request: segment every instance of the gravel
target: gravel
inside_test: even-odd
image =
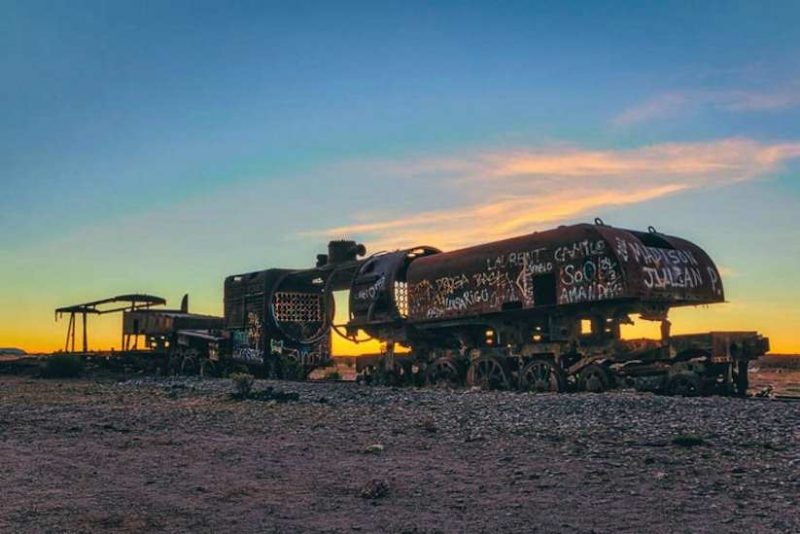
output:
[[[255,392],[274,389],[261,400],[233,401],[231,380],[142,378],[123,382],[47,381],[0,377],[0,486],[0,531],[119,530],[276,532],[297,531],[332,532],[506,532],[722,532],[745,531],[800,532],[800,403],[730,398],[677,398],[629,392],[557,395],[371,387],[339,382],[314,383],[255,381]]]

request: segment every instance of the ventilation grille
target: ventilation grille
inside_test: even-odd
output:
[[[394,284],[394,300],[397,311],[404,318],[408,317],[409,308],[408,305],[408,286],[407,282],[397,281]]]
[[[300,323],[319,322],[323,320],[322,306],[322,296],[318,294],[297,292],[276,292],[274,296],[274,307],[275,319],[280,322],[291,322]]]

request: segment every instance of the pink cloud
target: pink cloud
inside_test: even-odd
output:
[[[354,236],[368,242],[373,250],[395,248],[419,244],[450,248],[513,236],[547,227],[569,219],[590,215],[602,209],[639,203],[698,188],[717,187],[758,178],[778,169],[785,161],[800,157],[800,143],[765,144],[745,139],[726,139],[707,143],[667,143],[622,150],[591,150],[565,146],[522,150],[496,151],[443,158],[425,158],[367,164],[373,174],[382,169],[394,179],[416,179],[421,175],[430,180],[441,178],[451,190],[449,196],[461,198],[457,205],[447,208],[408,213],[384,219],[355,215],[356,220],[367,221],[342,226],[315,233],[330,236]]]
[[[616,126],[627,126],[676,116],[685,113],[691,113],[703,108],[715,109],[733,112],[750,112],[783,110],[800,106],[800,88],[796,84],[788,88],[772,92],[758,92],[735,90],[708,91],[708,90],[666,92],[655,96],[625,110],[611,121]]]

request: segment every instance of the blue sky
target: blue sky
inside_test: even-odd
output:
[[[482,3],[348,2],[0,2],[0,185],[1,291],[23,308],[12,315],[21,333],[0,331],[0,342],[27,344],[55,305],[135,290],[163,294],[174,302],[187,290],[204,311],[220,313],[222,276],[278,264],[306,265],[333,234],[360,238],[373,248],[424,238],[432,245],[455,246],[493,237],[499,223],[492,210],[515,196],[514,210],[534,213],[506,227],[510,234],[602,216],[617,226],[656,227],[698,241],[727,269],[729,307],[697,326],[751,325],[757,310],[779,309],[783,321],[800,318],[798,289],[784,287],[800,259],[800,240],[795,215],[800,204],[800,5],[796,2],[668,2],[652,7],[640,2],[486,2]],[[783,346],[800,351],[787,323],[777,334]],[[472,231],[453,214],[468,213]]]

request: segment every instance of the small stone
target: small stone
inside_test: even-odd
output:
[[[373,479],[363,486],[360,492],[360,496],[365,499],[373,500],[382,498],[388,495],[389,491],[389,486],[385,481],[378,479]]]

